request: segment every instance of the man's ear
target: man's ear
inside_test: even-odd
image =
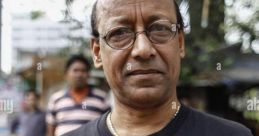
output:
[[[91,45],[91,52],[93,57],[92,57],[94,64],[95,67],[97,68],[101,68],[103,64],[102,65],[102,60],[101,56],[100,49],[99,39],[95,38],[91,38],[90,47]]]
[[[180,53],[180,57],[183,58],[185,57],[185,44],[184,33],[185,32],[181,31],[177,34],[180,35],[178,37],[179,45]]]

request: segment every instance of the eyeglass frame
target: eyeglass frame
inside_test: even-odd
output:
[[[146,36],[151,43],[156,44],[164,44],[162,43],[155,43],[151,40],[150,39],[148,34],[148,30],[151,26],[157,22],[164,21],[170,22],[171,24],[171,28],[170,31],[171,33],[175,32],[174,35],[173,35],[164,43],[170,42],[168,41],[172,40],[176,35],[178,31],[179,33],[180,25],[179,23],[172,23],[168,20],[159,20],[157,21],[156,21],[149,25],[149,26],[146,30],[142,31],[135,31],[137,32],[132,31],[134,35],[134,36],[132,44],[130,41],[129,45],[128,45],[123,48],[117,48],[110,45],[107,41],[107,36],[114,30],[121,27],[122,28],[128,28],[130,27],[124,27],[118,26],[120,27],[115,27],[110,30],[103,36],[101,34],[100,38],[103,39],[106,44],[113,49],[118,50],[125,50],[133,46],[135,42],[138,35],[142,33],[145,33]],[[172,26],[175,25],[175,31],[172,30],[173,27]],[[132,29],[128,29],[130,30]]]

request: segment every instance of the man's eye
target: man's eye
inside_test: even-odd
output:
[[[130,30],[129,30],[125,28],[121,28],[123,29],[119,29],[112,31],[109,35],[110,37],[114,37],[126,35],[130,33]]]
[[[166,26],[168,25],[154,24],[156,25],[152,25],[149,29],[148,31],[149,37],[149,39],[154,43],[161,43],[159,44],[167,42],[173,35],[172,31],[170,29],[170,25]]]
[[[150,32],[161,31],[170,31],[170,27],[165,25],[152,25],[149,29]]]
[[[114,30],[110,32],[107,36],[107,38],[109,41],[113,41],[114,42],[126,39],[132,35],[132,31],[130,29],[126,28],[119,28],[121,29]]]

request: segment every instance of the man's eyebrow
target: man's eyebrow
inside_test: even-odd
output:
[[[112,17],[108,20],[109,21],[105,23],[105,29],[106,29],[104,33],[108,33],[106,32],[109,31],[109,30],[114,28],[115,27],[122,26],[131,27],[131,26],[133,23],[133,21],[129,18],[126,16],[115,16],[117,17]]]
[[[153,22],[158,20],[161,19],[161,16],[157,15],[152,15],[148,17],[147,22]]]
[[[118,16],[120,17],[116,17],[112,19],[112,22],[115,22],[119,24],[123,24],[128,25],[132,24],[132,19],[131,19],[126,16]]]
[[[171,21],[169,18],[161,14],[156,14],[158,15],[152,15],[148,17],[146,21],[148,22],[146,23],[151,23],[157,21],[157,20],[166,19],[170,21]]]

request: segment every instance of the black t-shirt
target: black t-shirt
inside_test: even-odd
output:
[[[252,136],[252,135],[249,129],[248,129],[242,125],[235,122],[231,121],[201,112],[198,111],[194,109],[183,106],[181,106],[180,110],[177,116],[169,122],[167,126],[166,126],[161,130],[155,133],[150,135],[151,136]],[[109,130],[106,124],[106,118],[108,114],[109,113],[106,113],[98,119],[88,123],[79,128],[64,135],[62,136],[113,136]]]

